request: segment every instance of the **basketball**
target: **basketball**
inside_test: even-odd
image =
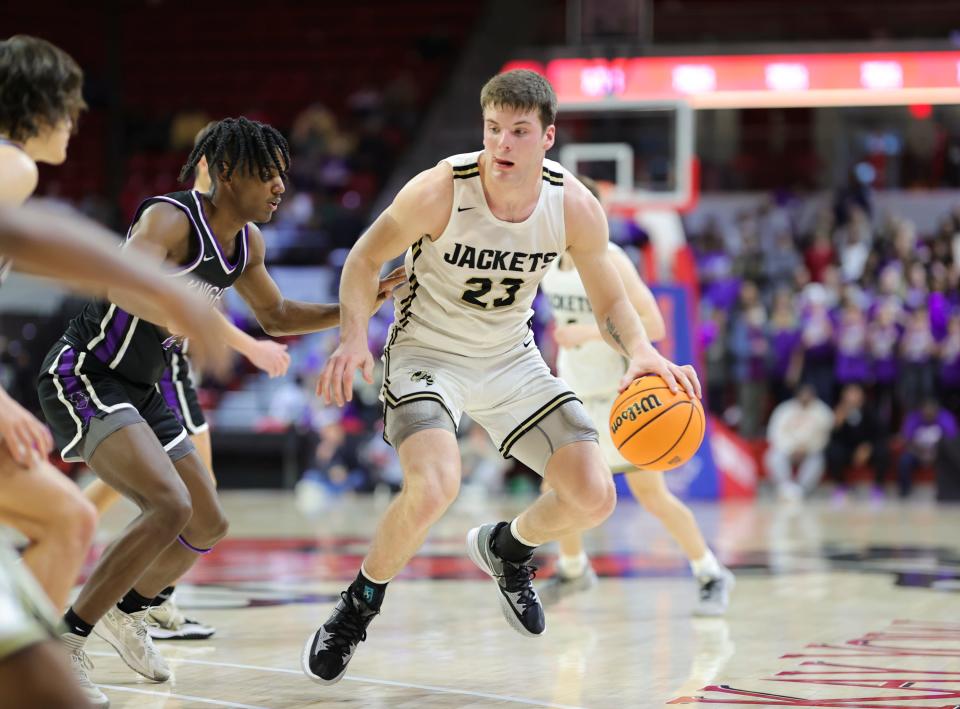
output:
[[[705,414],[698,398],[691,399],[683,388],[672,394],[664,379],[656,375],[646,375],[635,380],[617,397],[610,411],[610,429],[613,442],[622,456],[631,463],[642,469],[664,471],[676,468],[691,459],[703,442],[705,431]]]

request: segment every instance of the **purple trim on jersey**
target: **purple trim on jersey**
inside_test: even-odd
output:
[[[180,406],[180,402],[177,393],[175,384],[172,377],[172,369],[169,365],[165,370],[158,384],[160,392],[166,404],[181,424],[185,424],[183,413]]]
[[[127,230],[126,240],[129,240],[131,234],[134,226],[142,215],[141,211],[148,202],[162,201],[171,204],[184,211],[187,215],[199,239],[199,250],[196,259],[188,265],[183,266],[181,269],[171,272],[173,276],[183,275],[192,271],[197,267],[202,260],[205,252],[204,243],[199,226],[187,206],[171,198],[162,195],[158,195],[143,200],[135,212],[136,217]]]
[[[199,215],[209,237],[213,244],[222,265],[228,274],[233,273],[240,264],[243,258],[246,248],[247,225],[242,229],[243,236],[241,243],[236,255],[236,262],[232,264],[226,258],[206,218],[202,202],[199,196],[199,192],[195,190],[191,192],[197,205]]]
[[[62,384],[64,397],[72,406],[72,407],[85,426],[96,413],[92,402],[86,392],[80,379],[73,371],[77,357],[76,351],[68,347],[61,355],[60,362],[55,371]]]
[[[95,349],[94,354],[100,361],[109,364],[118,352],[122,344],[127,327],[131,320],[130,314],[118,307],[114,311],[111,322],[109,323],[107,335],[103,343]]]

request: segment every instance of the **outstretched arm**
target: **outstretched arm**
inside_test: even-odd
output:
[[[287,345],[269,340],[259,340],[251,336],[231,323],[225,318],[227,335],[226,344],[232,349],[241,354],[255,366],[268,374],[271,378],[285,375],[290,363],[290,357],[287,351]]]
[[[65,213],[61,208],[55,213],[39,207],[0,207],[0,253],[36,274],[55,278],[78,290],[95,295],[105,295],[107,281],[130,293],[140,293],[155,306],[160,305],[176,315],[171,321],[179,324],[180,331],[195,338],[200,365],[222,371],[227,365],[226,353],[210,326],[216,314],[207,304],[166,277],[162,269],[149,263],[136,261],[125,256],[110,233],[76,213]],[[26,467],[37,453],[45,456],[52,446],[50,434],[40,422],[0,390],[0,436],[14,459]]]
[[[658,374],[674,392],[678,385],[684,388],[690,396],[700,396],[700,385],[695,372],[690,365],[679,366],[662,357],[653,347],[634,306],[628,298],[621,279],[609,255],[607,225],[605,216],[597,200],[578,181],[572,181],[564,196],[564,213],[569,251],[579,272],[599,326],[607,342],[630,359],[627,371],[620,383],[621,390],[627,387],[633,379],[644,374]]]
[[[262,235],[257,227],[251,227],[248,262],[243,274],[234,285],[239,294],[251,308],[264,331],[271,336],[302,334],[320,331],[341,325],[341,305],[336,303],[330,304],[312,303],[285,298],[265,267],[265,248]],[[371,314],[404,278],[392,275],[381,280],[366,314],[367,320]]]
[[[190,337],[206,352],[219,352],[218,361],[226,362],[226,355],[218,339],[220,317],[205,301],[168,277],[168,272],[154,259],[138,259],[128,252],[117,248],[117,240],[109,232],[77,213],[59,208],[54,210],[32,206],[0,209],[0,252],[12,259],[16,266],[32,274],[54,278],[77,290],[96,296],[106,296],[122,307],[147,320],[168,326],[172,330]]]
[[[446,227],[453,199],[452,169],[448,163],[441,163],[415,177],[402,188],[391,204],[353,246],[345,263],[340,284],[341,324],[340,344],[329,359],[320,376],[317,392],[328,404],[334,401],[340,406],[351,400],[354,373],[359,368],[365,380],[372,383],[373,361],[367,342],[367,322],[377,294],[376,279],[383,264],[397,257],[420,238],[437,238]]]

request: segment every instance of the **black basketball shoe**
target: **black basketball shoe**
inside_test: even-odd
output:
[[[472,561],[482,570],[493,578],[498,588],[502,613],[509,624],[521,634],[529,636],[540,636],[545,630],[545,621],[543,608],[532,583],[537,567],[529,564],[530,558],[517,563],[506,560],[497,555],[493,549],[493,540],[500,528],[508,523],[502,522],[498,524],[488,524],[469,530],[467,537],[467,551]]]
[[[348,590],[341,593],[341,598],[327,622],[314,634],[307,639],[302,654],[302,670],[306,676],[316,682],[327,685],[336,683],[342,678],[358,644],[366,639],[366,629],[378,611],[372,609],[361,599],[357,597]]]

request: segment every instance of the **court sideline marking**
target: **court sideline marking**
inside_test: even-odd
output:
[[[237,709],[271,709],[267,707],[243,704],[235,702],[224,701],[189,695],[174,693],[141,689],[108,684],[97,684],[101,688],[113,691],[126,692],[161,697],[168,697],[172,699],[188,700],[196,702]]]
[[[568,705],[483,692],[474,691],[380,679],[358,676],[348,676],[343,676],[344,680],[394,687],[424,690],[439,693],[459,695],[510,702],[531,706],[548,707],[555,709],[586,709],[577,705]],[[236,663],[208,661],[168,657],[167,660],[174,663],[179,663],[252,670],[303,676],[302,671],[283,668],[278,668]],[[117,657],[116,653],[93,651],[88,651],[87,655],[103,657]],[[226,703],[222,706],[237,706],[244,707],[244,705]],[[268,709],[260,707],[253,707],[249,709]],[[99,685],[107,688],[112,685]],[[220,704],[214,700],[207,701]]]

